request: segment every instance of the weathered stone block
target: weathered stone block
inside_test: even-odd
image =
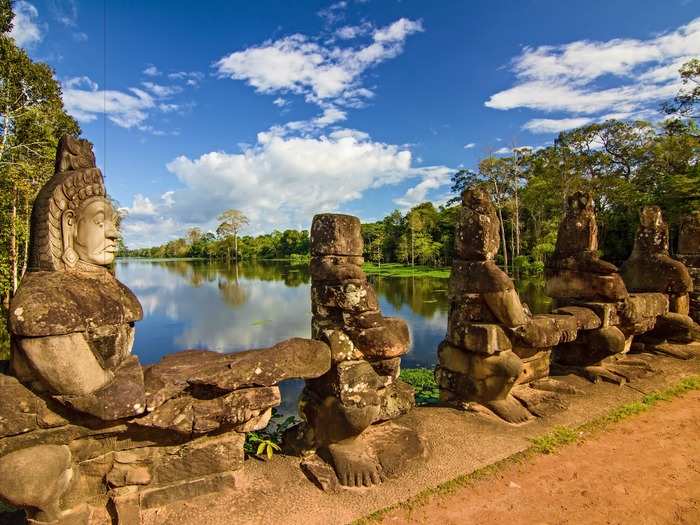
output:
[[[381,391],[380,396],[381,402],[379,415],[376,421],[384,421],[396,418],[410,411],[415,405],[415,391],[410,385],[400,380],[395,380]]]
[[[330,372],[319,378],[308,382],[311,388],[322,398],[329,395],[338,398],[342,404],[362,407],[370,405],[380,405],[378,390],[388,384],[388,378],[383,378],[377,374],[369,362],[362,360],[356,361],[344,361],[331,368]]]
[[[553,298],[574,299],[586,301],[610,301],[614,302],[624,300],[628,295],[623,281],[619,274],[603,275],[566,270],[548,270],[546,274],[546,294]]]
[[[367,283],[346,283],[339,285],[320,285],[312,284],[311,291],[312,304],[341,309],[348,312],[359,313],[378,310],[379,306],[375,292],[372,286]]]
[[[499,319],[494,314],[489,307],[483,297],[483,294],[463,294],[459,301],[452,301],[450,304],[449,317],[455,325],[475,322],[488,323],[498,323]]]
[[[331,360],[334,365],[342,361],[357,360],[362,358],[362,354],[355,346],[351,339],[344,331],[336,329],[324,329],[320,331],[319,338],[323,340],[329,347],[331,351]]]
[[[464,193],[467,200],[460,209],[455,234],[455,252],[458,257],[465,260],[483,260],[492,259],[498,251],[500,239],[498,218],[494,207],[485,195],[477,195],[478,191]],[[480,202],[472,204],[473,200],[479,200]]]
[[[675,295],[675,294],[669,295],[669,311],[680,314],[685,315],[689,315],[690,311],[690,296],[688,293]]]
[[[363,244],[360,220],[356,217],[348,215],[327,213],[314,216],[310,233],[310,248],[312,256],[340,255],[347,256],[363,256]]]
[[[498,292],[488,292],[482,294],[483,299],[490,310],[500,323],[507,327],[516,327],[526,325],[529,321],[529,317],[521,302],[518,294],[515,289],[510,289]]]
[[[522,370],[520,375],[516,381],[517,384],[525,384],[540,379],[544,378],[549,376],[551,355],[551,349],[538,352],[532,356],[522,360]]]
[[[504,330],[500,325],[495,324],[473,323],[468,324],[453,326],[448,325],[448,339],[453,345],[458,346],[472,352],[487,354],[492,354],[503,351],[512,349],[511,342]]]
[[[370,363],[378,375],[390,377],[393,379],[397,379],[399,377],[401,368],[401,360],[400,356],[395,358],[385,359],[370,361]]]
[[[48,407],[46,401],[36,395],[19,382],[16,378],[0,373],[0,423],[0,437],[15,435],[24,433],[41,428],[50,428],[64,425],[68,423],[63,417],[52,410]]]
[[[515,288],[511,279],[492,261],[467,261],[454,258],[453,262],[448,287],[448,298],[453,301],[461,302],[463,296],[469,294],[478,294],[500,292],[513,289]]]
[[[167,484],[229,471],[234,471],[243,467],[244,459],[243,447],[245,440],[245,434],[233,432],[228,432],[220,436],[199,438],[160,457],[153,467],[153,474],[154,482],[158,484]]]
[[[232,489],[239,485],[241,476],[240,471],[234,471],[214,474],[190,479],[164,486],[150,487],[143,490],[140,495],[141,508],[145,509],[162,506],[175,501],[192,498],[198,496],[214,492],[224,491],[228,489]]]
[[[585,308],[581,306],[564,306],[553,311],[556,314],[571,315],[576,321],[576,327],[580,330],[594,330],[601,327],[602,322],[595,312],[589,308]]]
[[[362,269],[362,265],[364,261],[363,257],[347,256],[326,256],[322,257],[312,257],[310,263],[310,271],[313,282],[337,283],[349,280],[365,280],[366,277]]]
[[[398,357],[406,353],[410,343],[410,336],[407,323],[401,319],[397,318],[386,317],[380,326],[350,332],[350,335],[357,348],[365,358],[372,360],[377,359],[384,359]]]
[[[510,330],[518,340],[518,344],[525,345],[537,348],[547,348],[552,347],[559,343],[564,333],[573,331],[574,337],[569,337],[571,333],[568,333],[566,339],[571,340],[575,339],[575,335],[577,331],[575,319],[570,316],[542,315],[537,315],[530,319],[528,323]]]

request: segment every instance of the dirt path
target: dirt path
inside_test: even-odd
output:
[[[461,524],[581,524],[700,524],[700,392],[696,391],[670,402],[661,402],[648,412],[621,423],[581,444],[564,447],[558,453],[537,457],[525,463],[509,467],[498,475],[447,496],[436,496],[420,508],[396,510],[385,516],[382,523]]]

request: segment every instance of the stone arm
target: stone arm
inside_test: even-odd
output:
[[[17,345],[41,380],[55,393],[65,395],[83,395],[91,393],[99,389],[113,379],[113,373],[103,369],[90,348],[83,333],[78,332],[69,334],[53,336],[22,338],[17,341]]]
[[[530,317],[523,306],[516,290],[511,288],[503,291],[484,293],[481,295],[491,311],[501,324],[511,328],[526,324],[530,321]]]

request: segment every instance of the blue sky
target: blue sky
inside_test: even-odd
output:
[[[80,121],[84,136],[92,141],[111,194],[129,211],[122,230],[128,246],[154,245],[182,235],[188,227],[215,228],[217,214],[228,208],[239,208],[251,218],[248,234],[308,226],[314,213],[337,210],[374,221],[396,208],[405,209],[424,200],[444,201],[449,190],[449,175],[460,166],[471,166],[490,152],[504,154],[513,146],[537,147],[550,143],[558,131],[609,118],[658,118],[658,106],[678,91],[678,66],[690,57],[700,56],[700,0],[437,2],[384,0],[325,2],[154,2],[37,0],[16,2],[15,39],[35,59],[49,62],[63,86],[67,109]]]

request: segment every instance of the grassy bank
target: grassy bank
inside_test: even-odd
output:
[[[427,277],[448,279],[450,275],[450,268],[446,267],[414,266],[406,265],[399,263],[389,263],[378,265],[367,261],[363,266],[363,270],[369,275],[376,275],[384,277]]]
[[[691,376],[664,390],[645,395],[641,400],[625,404],[608,412],[604,415],[577,427],[559,426],[544,435],[531,439],[532,445],[524,450],[502,460],[427,489],[400,503],[380,510],[353,522],[353,525],[367,525],[381,522],[386,515],[397,509],[414,509],[424,506],[432,499],[450,495],[463,488],[472,486],[478,482],[491,477],[516,463],[527,461],[540,454],[550,454],[569,444],[580,443],[597,435],[617,423],[647,411],[659,403],[672,400],[688,392],[700,389],[700,376]]]

